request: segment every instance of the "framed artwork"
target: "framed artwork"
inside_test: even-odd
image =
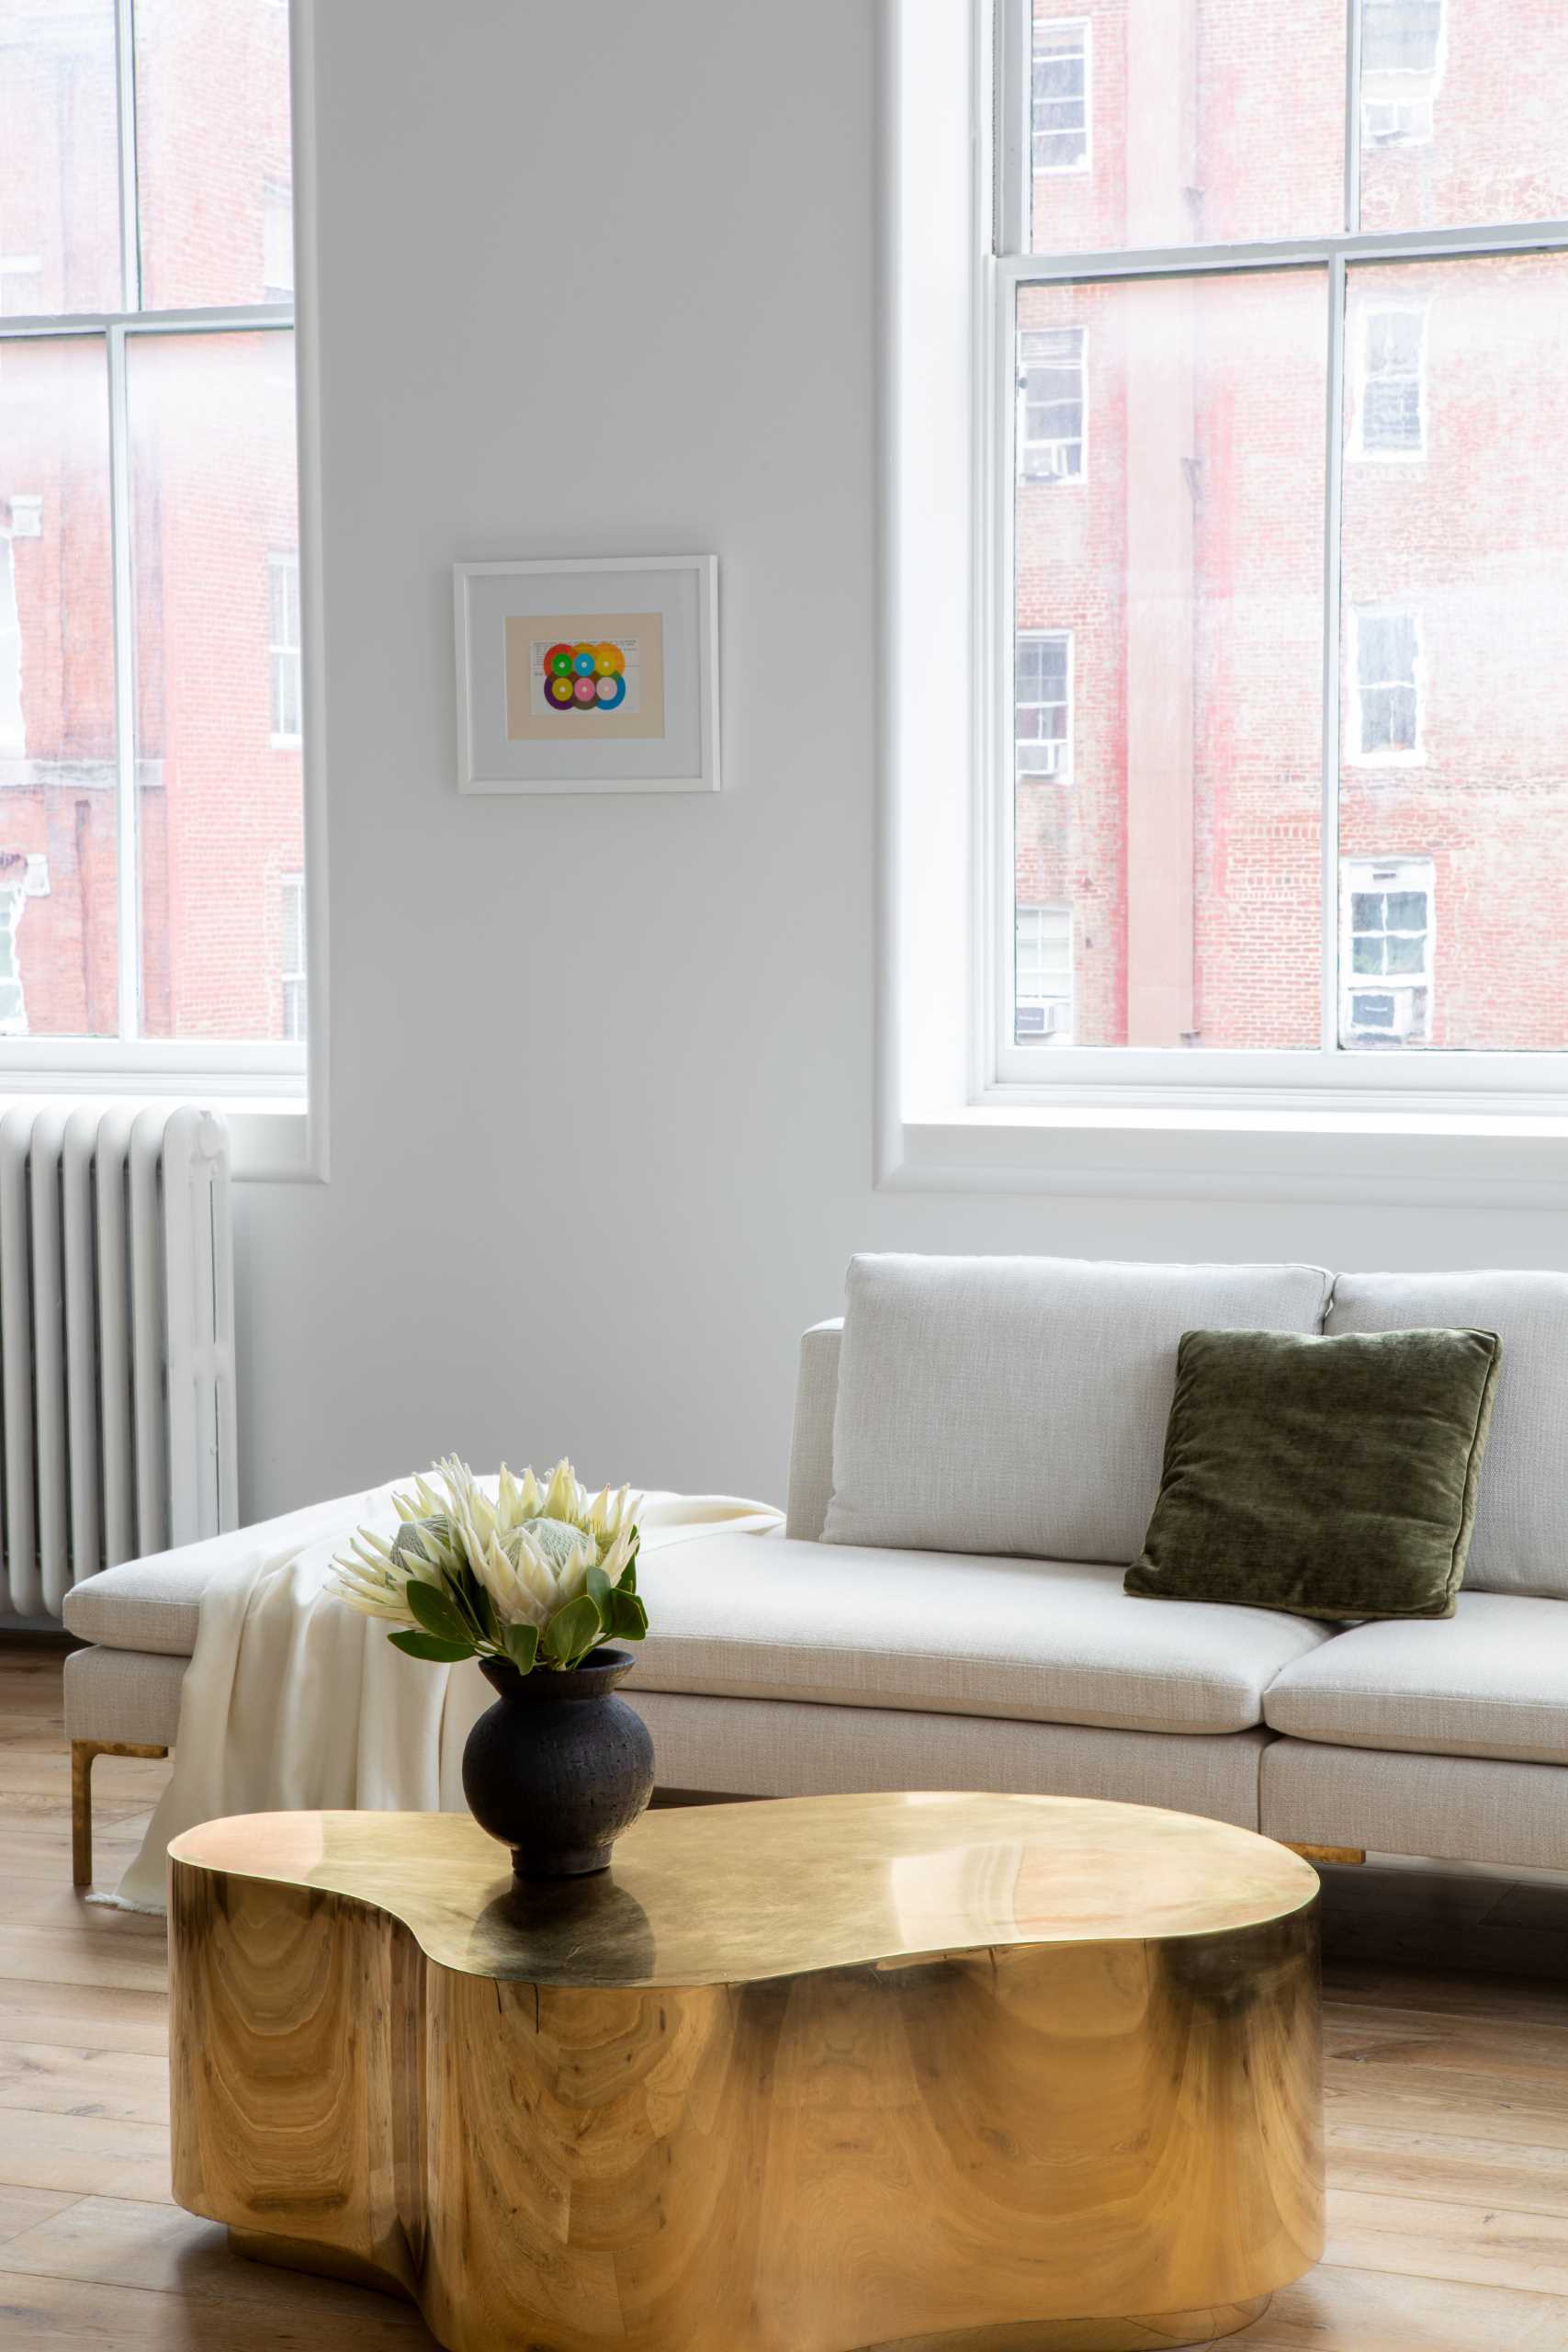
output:
[[[648,793],[718,790],[717,560],[711,556],[462,562],[454,565],[459,737],[459,790],[465,793]]]

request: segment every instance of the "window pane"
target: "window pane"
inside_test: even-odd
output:
[[[1128,0],[1084,0],[1075,8],[1032,0],[1031,109],[1032,248],[1042,253],[1311,235],[1344,227],[1345,0],[1157,0],[1157,5],[1130,6]]]
[[[1568,145],[1562,131],[1568,114],[1568,10],[1536,0],[1363,0],[1361,226],[1369,231],[1546,219],[1568,214]]]
[[[1019,904],[1071,909],[1075,1044],[1308,1048],[1320,1043],[1321,617],[1326,330],[1325,276],[1303,271],[1021,289],[1020,330],[1087,327],[1086,402],[1093,462],[1089,482],[1016,485],[1017,629],[1071,638],[1071,665],[1061,672],[1072,776],[1019,757],[1015,792],[1015,888]]]
[[[152,308],[216,306],[287,299],[292,285],[288,7],[266,0],[135,0],[135,51],[141,253],[143,305]]]
[[[1568,793],[1562,745],[1562,683],[1568,669],[1568,481],[1559,455],[1568,442],[1568,255],[1519,255],[1371,267],[1351,272],[1351,346],[1357,305],[1409,301],[1425,310],[1426,444],[1416,461],[1345,467],[1342,546],[1346,631],[1339,850],[1363,865],[1354,888],[1383,893],[1388,979],[1419,971],[1423,985],[1396,992],[1381,1046],[1568,1050]],[[1360,624],[1359,681],[1355,609],[1398,605],[1405,619]],[[1410,682],[1387,691],[1367,686],[1369,639],[1385,674]],[[1363,929],[1360,895],[1347,905],[1353,932]],[[1348,430],[1357,394],[1347,385]],[[1368,861],[1388,861],[1375,882]]]
[[[143,1024],[149,1036],[277,1038],[287,1035],[282,877],[302,869],[302,798],[299,734],[299,670],[292,337],[285,333],[131,337],[128,359],[132,450],[138,731],[144,782],[141,798]]]
[[[106,355],[101,338],[10,341],[0,345],[0,937],[6,941],[0,1035],[114,1035],[118,1026],[116,761]]]
[[[40,5],[40,0],[0,0],[0,314],[12,316],[117,309],[121,299],[114,0],[73,0],[70,6]]]

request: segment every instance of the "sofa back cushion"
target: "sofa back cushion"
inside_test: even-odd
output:
[[[861,1255],[851,1262],[833,1429],[833,1490],[823,1529],[823,1541],[1126,1565],[1137,1557],[1157,1491],[1180,1335],[1196,1327],[1317,1332],[1331,1284],[1323,1270],[1299,1265],[1168,1265],[1027,1258],[953,1258]]]
[[[1540,1272],[1478,1271],[1449,1272],[1337,1275],[1325,1329],[1332,1334],[1386,1330],[1427,1326],[1480,1328],[1498,1333],[1503,1350],[1464,1583],[1467,1589],[1568,1599],[1568,1274]]]

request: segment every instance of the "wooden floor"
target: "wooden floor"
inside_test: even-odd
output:
[[[1235,2344],[1263,2352],[1568,2352],[1568,1886],[1371,1869],[1330,1873],[1325,1905],[1330,2239],[1326,2261]],[[85,1905],[70,1887],[68,1786],[58,1650],[0,1636],[0,2347],[9,2352],[363,2352],[362,2346],[416,2352],[433,2342],[412,2309],[373,2294],[246,2264],[229,2256],[222,2232],[182,2214],[168,2196],[163,1923]],[[134,1849],[167,1767],[105,1758],[96,1766],[98,1883],[109,1883]]]

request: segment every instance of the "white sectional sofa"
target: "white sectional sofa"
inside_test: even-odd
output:
[[[651,1726],[666,1788],[740,1795],[915,1787],[1039,1791],[1159,1804],[1222,1818],[1307,1847],[1568,1869],[1568,1276],[1528,1272],[1333,1276],[1312,1268],[1100,1266],[1052,1260],[856,1261],[849,1321],[818,1324],[802,1342],[785,1531],[775,1538],[716,1535],[647,1560],[641,1583],[653,1625],[628,1690]],[[1121,1585],[1154,1500],[1179,1331],[1213,1324],[1340,1332],[1444,1324],[1496,1329],[1504,1357],[1466,1580],[1454,1619],[1337,1627],[1258,1609],[1129,1599]],[[67,1624],[92,1646],[67,1661],[67,1727],[85,1763],[99,1747],[171,1746],[207,1567],[201,1546],[103,1572],[68,1597]]]

